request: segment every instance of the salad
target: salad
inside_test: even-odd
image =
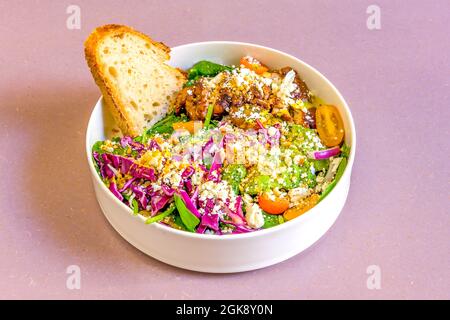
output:
[[[198,233],[222,235],[244,233],[273,227],[300,216],[313,207],[331,191],[344,172],[350,151],[344,140],[345,133],[342,119],[336,107],[325,103],[312,93],[296,71],[289,67],[273,70],[254,58],[247,55],[240,60],[239,66],[226,66],[207,61],[200,61],[186,72],[187,81],[174,102],[172,110],[167,116],[138,136],[123,136],[95,143],[92,152],[94,163],[100,177],[115,197],[131,208],[134,214],[145,216],[147,224],[160,223],[181,230]]]

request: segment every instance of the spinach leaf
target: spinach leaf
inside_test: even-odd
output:
[[[101,148],[103,145],[105,141],[98,141],[94,144],[92,148],[92,152],[96,152],[99,154],[107,153],[111,153],[117,155],[125,155],[126,153],[126,149],[121,147],[119,143],[118,145],[117,142],[120,142],[120,137],[115,137],[111,139],[111,141],[116,143],[115,146],[115,147],[112,152],[106,151]]]
[[[188,72],[188,80],[184,86],[187,87],[192,86],[197,79],[203,76],[212,77],[216,76],[220,72],[233,69],[231,67],[222,65],[208,61],[203,60],[196,63]]]
[[[142,143],[146,143],[150,137],[156,134],[172,134],[174,131],[173,124],[179,122],[185,122],[189,121],[188,117],[184,114],[177,115],[173,114],[169,114],[164,118],[152,126],[152,127],[145,131],[143,135],[135,138],[135,140]]]
[[[101,147],[103,145],[104,141],[99,141],[95,142],[92,148],[92,152],[96,152],[100,154],[104,153],[105,151],[102,150]]]
[[[319,202],[329,194],[333,189],[342,176],[345,169],[347,165],[347,158],[343,157],[341,161],[338,168],[334,179],[327,187],[322,193],[320,196]]]
[[[175,210],[175,205],[171,205],[167,210],[160,214],[153,217],[148,218],[145,222],[147,224],[149,224],[161,221],[162,220],[169,215]]]
[[[320,160],[312,160],[314,167],[317,172],[320,171],[326,171],[326,170],[329,166],[329,160],[327,159],[324,159]]]
[[[339,180],[342,176],[344,171],[347,164],[347,158],[343,158],[340,163],[335,176],[335,180]]]
[[[344,144],[341,148],[341,156],[342,156],[346,158],[348,158],[350,153],[350,146],[348,146],[348,145],[344,143]]]
[[[184,225],[188,231],[195,232],[195,228],[200,222],[200,220],[193,214],[188,210],[186,206],[181,197],[176,194],[174,195],[175,205],[178,211],[182,221]]]
[[[134,214],[137,215],[139,211],[139,205],[136,199],[134,197],[131,203],[131,206]]]
[[[193,86],[195,82],[198,78],[199,77],[192,79],[191,79],[184,83],[183,87],[189,87]]]
[[[284,223],[284,219],[282,215],[274,215],[263,212],[264,222],[264,224],[262,228],[265,229],[273,227],[278,225]]]
[[[210,120],[209,129],[217,128],[219,123],[219,121],[217,120],[210,119],[212,120]]]
[[[181,229],[182,230],[186,231],[186,228],[183,223],[180,216],[178,215],[174,215],[173,221],[174,225]]]
[[[92,161],[94,165],[96,171],[99,176],[101,176],[101,174],[99,166],[97,162],[93,156],[93,153],[96,152],[99,154],[101,154],[105,152],[105,151],[102,150],[101,147],[103,145],[103,141],[98,141],[93,145],[92,150]]]

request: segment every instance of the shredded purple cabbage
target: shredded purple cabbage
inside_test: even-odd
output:
[[[242,198],[241,196],[237,196],[236,199],[235,211],[234,212],[243,219],[245,219],[244,216],[242,208]]]
[[[132,177],[134,178],[129,179],[123,186],[119,191],[121,193],[125,191],[129,188],[130,188],[131,184],[138,178]]]
[[[234,227],[235,229],[233,230],[237,232],[235,233],[245,233],[255,231],[243,225],[235,223],[236,222],[226,220],[222,218],[220,218],[220,220],[222,223],[230,225]]]
[[[158,181],[155,169],[136,163],[134,158],[110,153],[103,153],[93,152],[93,157],[98,166],[102,178],[109,181],[108,187],[115,197],[131,206],[124,198],[125,192],[137,201],[139,209],[151,211],[151,216],[154,216],[164,209],[173,199],[174,194],[178,194],[190,212],[201,220],[196,229],[196,233],[205,233],[208,229],[219,235],[222,234],[219,222],[229,225],[233,228],[233,233],[240,233],[254,231],[247,226],[242,209],[242,197],[237,195],[235,205],[231,206],[231,198],[222,199],[221,210],[225,210],[227,220],[220,217],[218,213],[213,213],[217,204],[215,199],[211,198],[200,200],[199,195],[200,186],[195,186],[191,180],[197,169],[201,172],[203,181],[212,181],[217,183],[221,181],[222,160],[220,150],[224,149],[229,142],[235,139],[234,135],[227,133],[222,138],[218,146],[214,144],[214,140],[212,136],[199,151],[202,157],[213,157],[209,168],[202,164],[190,165],[180,172],[181,180],[179,186],[162,184],[159,187],[153,183]],[[154,140],[149,140],[145,145],[134,140],[129,135],[120,139],[120,145],[124,148],[130,148],[138,153],[137,158],[147,150],[161,150],[161,146]],[[171,161],[183,161],[183,155],[172,155]],[[117,186],[116,179],[126,179],[121,188]],[[267,130],[261,125],[267,134]]]
[[[148,204],[148,201],[145,190],[140,186],[132,184],[131,187],[131,189],[134,194],[136,199],[139,203],[141,207],[141,208],[145,210]]]
[[[152,216],[156,215],[157,213],[167,205],[172,198],[171,196],[167,196],[166,194],[160,194],[162,195],[157,195],[152,197],[151,200]]]
[[[182,199],[188,210],[198,218],[200,219],[201,217],[201,215],[198,210],[195,206],[188,194],[183,190],[179,190],[179,192],[178,192]]]
[[[124,198],[123,197],[119,191],[118,192],[117,185],[113,182],[111,181],[109,186],[109,190],[121,201],[123,201]]]
[[[170,197],[174,194],[176,190],[166,185],[162,185],[161,188],[164,193],[165,194]]]
[[[156,149],[157,150],[161,151],[161,147],[160,146],[156,141],[152,139],[152,140],[149,141],[149,149],[152,150]]]
[[[121,138],[120,143],[123,148],[125,148],[129,146],[133,150],[140,152],[145,150],[145,146],[141,143],[135,141],[129,136],[125,136]]]
[[[186,189],[186,191],[189,193],[187,194],[191,194],[193,189],[192,181],[190,180],[186,180],[185,182],[184,180],[184,184],[182,181],[182,183]]]
[[[221,179],[220,174],[220,170],[222,167],[220,155],[219,151],[218,153],[217,151],[214,157],[214,158],[207,176],[207,180],[209,181],[220,182]]]
[[[195,170],[194,168],[195,167],[189,166],[182,172],[181,177],[182,179],[186,179],[190,177],[194,174]]]
[[[211,230],[218,231],[219,229],[219,215],[217,214],[204,214],[201,218],[201,222],[199,227],[201,232],[198,233],[204,233],[207,227],[208,228],[213,229]]]

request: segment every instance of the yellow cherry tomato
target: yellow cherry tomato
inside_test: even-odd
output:
[[[186,130],[193,134],[197,131],[202,128],[203,124],[202,125],[202,121],[189,121],[187,122],[181,122],[173,123],[173,125],[172,125],[174,130]]]
[[[285,211],[283,215],[284,219],[287,220],[291,220],[303,214],[313,207],[317,204],[320,198],[320,196],[316,194],[312,194],[312,195],[302,200],[302,202],[296,206]]]
[[[332,105],[320,105],[316,110],[316,125],[319,136],[324,144],[328,147],[332,147],[337,146],[341,143],[344,137],[344,127],[342,119],[336,107]]]

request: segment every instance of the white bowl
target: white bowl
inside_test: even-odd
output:
[[[305,250],[323,236],[336,220],[345,203],[349,189],[351,172],[354,160],[356,141],[354,123],[348,105],[335,87],[320,73],[312,67],[291,55],[266,47],[246,43],[217,41],[188,44],[172,48],[170,64],[186,70],[199,60],[209,60],[228,65],[237,64],[241,56],[250,55],[266,63],[273,68],[290,66],[297,70],[312,91],[327,102],[338,107],[344,122],[345,130],[345,141],[351,148],[348,164],[342,177],[330,194],[321,202],[302,216],[275,227],[251,233],[222,236],[198,234],[178,230],[159,224],[144,224],[145,218],[132,215],[131,210],[111,193],[98,176],[92,160],[91,149],[96,141],[111,137],[111,129],[114,124],[101,98],[97,103],[91,115],[87,129],[86,144],[87,157],[97,199],[103,212],[110,223],[129,243],[150,256],[171,265],[190,270],[217,273],[241,272],[266,267],[283,261]]]

